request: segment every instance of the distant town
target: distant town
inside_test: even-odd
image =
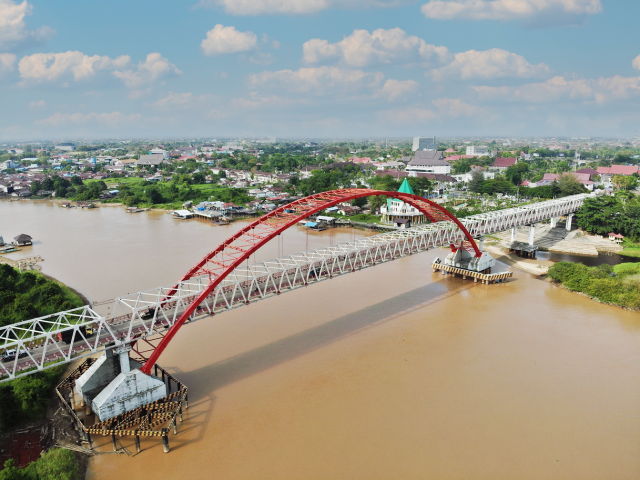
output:
[[[448,199],[470,194],[502,197],[547,199],[584,192],[612,193],[617,190],[636,190],[639,181],[640,142],[636,139],[546,138],[542,139],[504,138],[451,138],[417,137],[411,139],[345,140],[282,140],[271,137],[262,139],[122,140],[9,143],[0,145],[0,195],[12,199],[57,198],[87,206],[92,202],[121,203],[130,208],[196,208],[221,212],[266,212],[297,197],[337,188],[370,188],[396,191],[406,178],[413,192],[422,196]],[[342,216],[368,212],[391,224],[394,220],[383,201],[374,197],[338,208]]]

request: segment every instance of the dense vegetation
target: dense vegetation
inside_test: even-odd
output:
[[[54,449],[45,453],[36,461],[31,463],[23,469],[16,467],[14,460],[9,460],[5,463],[4,468],[0,473],[0,480],[77,480],[79,473],[79,467],[72,452],[64,449]]]
[[[26,422],[42,419],[45,413],[48,401],[61,375],[66,370],[66,365],[45,370],[31,375],[0,384],[0,432],[5,432]]]
[[[625,192],[621,192],[615,197],[603,196],[586,199],[583,205],[578,211],[576,215],[578,227],[592,234],[607,235],[612,232],[619,233],[632,240],[636,241],[640,240],[640,197],[634,196]]]
[[[29,319],[51,314],[59,311],[72,309],[83,305],[82,300],[68,288],[52,280],[48,279],[38,272],[31,271],[22,273],[7,264],[0,264],[0,326],[6,325]]]
[[[601,265],[597,267],[589,267],[581,263],[563,262],[558,262],[550,268],[548,274],[551,279],[561,284],[569,290],[581,292],[601,302],[637,310],[640,309],[640,263],[625,263],[614,266],[608,265]]]

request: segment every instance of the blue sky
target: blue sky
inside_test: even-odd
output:
[[[108,2],[20,0],[0,0],[0,139],[159,136],[183,137],[206,136],[346,137],[435,135],[564,136],[633,136],[640,125],[638,113],[640,94],[640,45],[636,39],[640,2],[625,0],[237,0],[112,0]]]

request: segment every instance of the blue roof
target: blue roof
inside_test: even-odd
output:
[[[315,222],[306,222],[305,225],[307,227],[313,227],[317,226],[317,223]]]

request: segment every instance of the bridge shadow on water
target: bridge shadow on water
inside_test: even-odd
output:
[[[196,370],[185,372],[174,370],[181,381],[187,385],[203,385],[199,380],[206,377],[213,380],[206,382],[208,391],[197,389],[189,397],[194,402],[211,401],[210,394],[220,388],[316,350],[368,328],[390,321],[414,311],[449,298],[475,286],[481,285],[468,282],[457,284],[447,281],[436,281],[426,285],[307,330]]]

